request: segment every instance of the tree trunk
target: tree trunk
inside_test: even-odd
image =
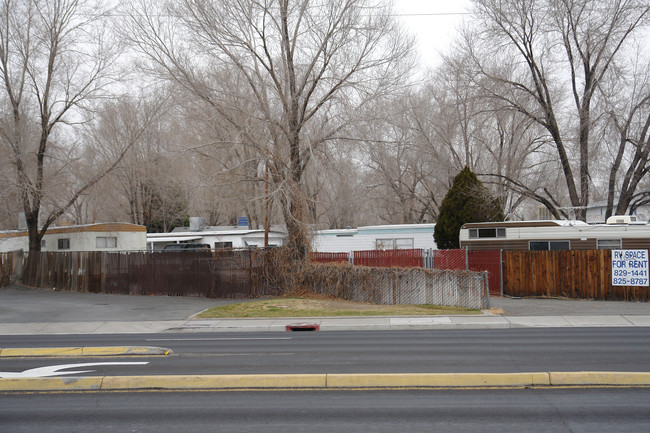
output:
[[[27,227],[28,231],[29,249],[30,252],[41,252],[41,242],[43,234],[39,232],[38,223],[39,217],[39,213],[38,209],[33,211],[25,213]]]

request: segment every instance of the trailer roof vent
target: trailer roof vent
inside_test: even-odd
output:
[[[606,223],[610,225],[619,224],[624,224],[637,223],[637,217],[634,215],[614,215],[616,216],[612,216],[607,219]]]

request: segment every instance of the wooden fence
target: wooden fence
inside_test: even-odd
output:
[[[29,253],[22,269],[21,283],[29,286],[67,291],[144,295],[189,296],[223,298],[247,298],[285,294],[291,284],[298,293],[310,292],[359,301],[387,304],[419,304],[428,303],[474,308],[484,308],[489,304],[484,274],[468,271],[432,271],[414,268],[395,268],[391,269],[344,265],[313,264],[286,272],[285,268],[275,266],[279,260],[274,253],[280,249],[186,251],[178,252],[35,252]]]
[[[16,282],[20,277],[22,270],[23,259],[24,255],[22,251],[14,251],[16,252],[0,253],[0,287],[7,286]]]
[[[21,282],[29,286],[69,291],[122,294],[182,296],[195,296],[219,298],[246,298],[277,294],[277,289],[268,277],[267,255],[265,250],[221,250],[217,251],[189,251],[156,253],[148,252],[51,252],[29,253],[23,271]]]
[[[611,250],[565,250],[561,251],[503,251],[503,282],[504,294],[514,296],[540,296],[608,300],[649,301],[650,287],[613,286],[611,271]]]

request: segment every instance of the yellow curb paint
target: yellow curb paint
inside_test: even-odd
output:
[[[0,378],[0,391],[80,391],[99,390],[101,386],[102,377],[71,377],[30,378]]]
[[[650,385],[650,372],[600,372],[587,371],[583,372],[550,372],[550,379],[551,385],[558,386],[585,385],[608,385],[612,386],[623,385]]]
[[[60,356],[82,356],[82,348],[78,347],[63,347],[61,348],[3,348],[0,353],[0,357],[37,357]]]
[[[138,346],[126,346],[122,347],[81,347],[47,348],[6,348],[0,349],[0,357],[58,357],[91,356],[124,356],[128,355],[145,356],[168,355],[173,352],[169,349],[156,347]]]
[[[156,347],[130,346],[124,347],[84,347],[82,350],[82,356],[107,356],[130,355],[140,355],[144,356],[163,355],[167,355],[171,353],[170,349]]]
[[[263,374],[261,375],[194,375],[144,376],[117,376],[105,377],[102,383],[101,390],[151,389],[215,389],[238,388],[244,389],[265,388],[324,388],[326,384],[326,374]]]
[[[577,386],[650,386],[650,372],[531,372],[529,373],[481,373],[367,374],[282,374],[240,375],[168,375],[146,376],[66,377],[0,379],[0,392],[7,391],[81,391],[104,390],[109,391],[132,390],[197,390],[296,389],[346,389],[355,390],[375,388],[391,389],[406,388],[445,388],[482,389],[504,387],[515,387],[520,388],[530,386],[556,387]]]
[[[436,373],[414,374],[327,374],[327,386],[344,388],[355,387],[369,388],[376,387],[467,387],[500,386],[506,387],[517,386],[546,386],[550,384],[548,373],[542,372],[538,373]]]

